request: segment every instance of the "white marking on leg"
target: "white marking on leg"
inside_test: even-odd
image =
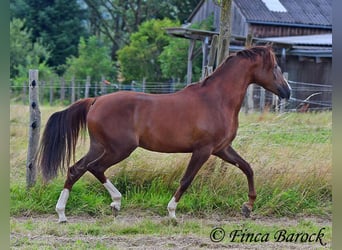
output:
[[[169,216],[172,218],[176,218],[176,217],[175,213],[176,209],[178,203],[175,201],[175,197],[171,197],[173,198],[169,201],[167,208],[169,213]]]
[[[58,221],[59,223],[68,221],[65,215],[65,209],[67,201],[69,197],[69,190],[65,188],[65,189],[62,190],[57,203],[56,205],[56,209],[55,209],[58,214],[59,219]]]
[[[121,199],[122,195],[121,194],[115,186],[111,183],[109,179],[108,180],[107,178],[106,183],[103,184],[106,189],[107,189],[110,194],[113,201],[110,206],[114,208],[119,211],[121,207]]]

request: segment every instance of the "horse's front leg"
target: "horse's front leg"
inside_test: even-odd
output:
[[[195,177],[199,170],[202,166],[208,159],[211,154],[211,149],[212,148],[209,147],[200,149],[194,151],[191,158],[187,168],[180,182],[180,184],[177,190],[174,194],[174,195],[168,204],[167,208],[169,213],[170,218],[171,218],[175,219],[176,217],[175,213],[177,205],[184,192],[186,191]]]
[[[249,201],[243,204],[242,209],[242,213],[245,217],[249,217],[253,207],[256,197],[256,193],[254,185],[254,174],[252,169],[248,162],[247,162],[230,146],[228,146],[228,147],[214,154],[225,161],[234,165],[243,171],[243,172],[246,176],[248,181],[249,193],[248,192]]]

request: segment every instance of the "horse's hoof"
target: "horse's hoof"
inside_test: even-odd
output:
[[[247,218],[249,218],[252,210],[252,208],[248,203],[244,203],[242,206],[241,211],[243,215]]]
[[[112,207],[111,205],[111,207],[114,217],[117,217],[119,213],[119,211],[116,207]]]
[[[67,220],[59,220],[58,223],[61,224],[66,224],[67,222]]]

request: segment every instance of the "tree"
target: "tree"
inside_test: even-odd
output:
[[[163,77],[167,78],[171,78],[174,80],[179,79],[184,82],[186,82],[187,68],[187,64],[189,43],[188,39],[175,38],[171,38],[169,44],[170,45],[165,46],[159,58],[163,75]],[[193,24],[189,27],[195,29],[208,30],[213,30],[213,14],[205,20]],[[193,59],[193,79],[199,80],[201,76],[202,66],[202,57],[198,56]],[[195,45],[195,50],[201,48],[201,43],[197,41]]]
[[[164,47],[163,51],[159,57],[159,59],[161,66],[162,73],[164,78],[172,79],[173,81],[177,81],[186,82],[187,70],[187,60],[188,56],[189,40],[185,39],[177,38],[172,38],[168,46]],[[201,75],[202,65],[202,57],[195,57],[193,64],[193,79],[200,79]],[[196,47],[201,46],[198,43]]]
[[[188,16],[197,4],[198,0],[172,0],[168,1],[152,0],[140,1],[142,0],[84,0],[88,7],[90,28],[92,34],[98,36],[104,36],[111,44],[111,51],[112,59],[116,61],[117,50],[128,44],[130,34],[137,31],[140,24],[150,19],[160,19],[167,18],[184,22]]]
[[[78,46],[79,56],[77,57],[72,56],[67,59],[67,68],[65,76],[68,77],[74,76],[78,79],[86,79],[87,76],[91,77],[91,79],[96,81],[100,81],[102,77],[116,78],[116,70],[111,60],[108,49],[105,45],[94,36],[92,36],[87,39],[81,38]]]
[[[231,33],[231,10],[232,0],[216,0],[216,3],[221,7],[220,16],[220,32],[218,42],[217,62],[217,66],[218,65],[222,62],[225,57],[229,55],[229,49]]]
[[[16,80],[13,82],[20,84],[27,79],[28,74],[28,70],[31,68],[40,69],[40,76],[50,76],[54,72],[46,65],[47,61],[50,57],[50,51],[42,45],[40,40],[33,42],[30,40],[31,32],[29,29],[25,28],[25,22],[22,20],[14,18],[10,23],[10,73],[11,79]]]
[[[143,23],[139,28],[139,30],[130,36],[130,43],[118,51],[118,59],[122,75],[127,83],[133,80],[139,80],[145,78],[149,81],[161,81],[165,80],[161,71],[159,57],[165,46],[169,45],[171,37],[167,35],[163,28],[179,26],[179,22],[173,21],[166,18],[162,20],[152,19]]]
[[[86,35],[85,27],[83,23],[86,17],[85,12],[81,7],[77,0],[24,0],[16,1],[12,0],[10,5],[13,12],[12,17],[22,18],[26,18],[26,26],[31,32],[31,41],[36,42],[39,40],[47,47],[51,50],[51,56],[48,61],[48,65],[56,68],[60,75],[63,71],[61,65],[65,64],[67,57],[77,54],[77,47],[80,37]]]
[[[159,59],[161,66],[162,73],[165,78],[180,79],[183,81],[187,71],[187,55],[189,43],[187,39],[178,38],[174,38],[170,40],[169,45],[165,47],[162,53],[160,54]]]

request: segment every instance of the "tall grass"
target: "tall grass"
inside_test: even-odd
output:
[[[237,138],[232,145],[252,166],[255,173],[255,183],[258,196],[255,205],[254,213],[262,215],[283,216],[293,216],[297,214],[331,215],[332,194],[331,173],[332,168],[331,127],[331,112],[302,114],[290,113],[281,115],[272,113],[240,115],[240,126]],[[127,159],[108,170],[106,174],[123,195],[122,209],[142,209],[166,216],[166,206],[173,193],[177,188],[182,175],[190,158],[190,154],[161,154],[138,149]],[[241,206],[248,199],[247,179],[240,170],[212,156],[202,168],[192,184],[183,197],[177,208],[177,213],[193,213],[197,214],[215,212],[230,214],[238,214]],[[28,107],[14,104],[11,107],[11,143],[10,147],[11,161],[11,214],[54,213],[54,207],[63,186],[64,176],[60,176],[49,184],[44,186],[39,178],[36,186],[29,190],[25,189],[25,166],[27,147],[28,117]],[[74,185],[67,206],[67,214],[78,214],[87,213],[93,215],[110,214],[109,205],[111,201],[110,196],[100,183],[91,174],[87,174]],[[62,107],[45,107],[41,107],[43,125],[52,112],[62,109]],[[88,150],[88,138],[77,148],[77,159]]]

